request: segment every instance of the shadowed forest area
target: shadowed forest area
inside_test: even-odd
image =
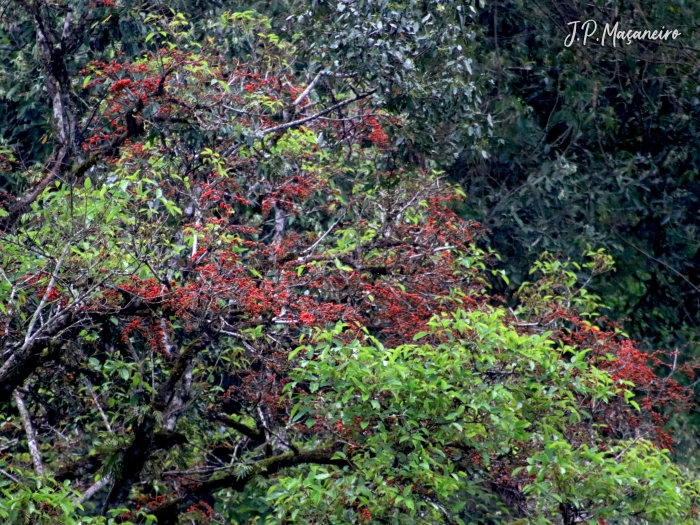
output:
[[[700,523],[700,229],[700,4],[680,0],[632,1],[291,0],[246,3],[226,0],[6,0],[0,14],[0,521],[11,524],[91,525],[134,524],[651,525]]]

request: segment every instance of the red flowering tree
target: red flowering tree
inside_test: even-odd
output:
[[[319,523],[482,523],[505,522],[569,524],[627,516],[646,522],[692,523],[699,487],[668,462],[661,401],[681,408],[685,395],[673,382],[658,378],[624,337],[594,329],[577,318],[586,305],[559,298],[562,292],[583,296],[551,271],[523,296],[523,308],[506,316],[488,292],[488,256],[474,247],[480,225],[461,220],[449,207],[461,195],[435,171],[400,160],[390,145],[402,139],[404,114],[386,109],[377,86],[360,75],[321,69],[302,78],[291,70],[295,50],[270,31],[267,20],[249,12],[225,16],[252,49],[245,60],[227,60],[205,43],[193,43],[182,16],[163,21],[158,48],[137,60],[91,61],[69,87],[80,90],[91,112],[70,114],[82,139],[56,141],[58,156],[38,186],[7,207],[0,247],[0,331],[3,335],[0,383],[3,495],[0,516],[7,520],[46,523],[152,522]],[[563,291],[556,297],[543,293],[549,286]]]

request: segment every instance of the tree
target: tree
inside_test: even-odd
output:
[[[269,492],[284,511],[276,513],[280,523],[296,514],[314,522],[341,523],[369,521],[381,523],[574,523],[629,519],[630,523],[694,522],[695,515],[689,502],[697,498],[698,485],[684,479],[665,454],[644,439],[613,443],[602,441],[598,421],[610,421],[618,391],[608,374],[588,363],[587,350],[556,346],[547,333],[524,335],[508,323],[503,309],[466,312],[462,310],[433,319],[429,331],[417,335],[426,344],[406,344],[390,350],[372,337],[346,345],[337,339],[342,328],[318,334],[321,345],[304,347],[309,352],[288,387],[295,389],[302,380],[309,392],[300,391],[295,419],[326,429],[328,438],[347,445],[338,456],[354,467],[348,476],[326,466],[279,479]]]
[[[690,48],[697,47],[697,35],[692,28],[698,16],[697,5],[668,2],[559,2],[555,4],[498,0],[479,11],[475,71],[494,79],[490,90],[483,93],[483,110],[492,115],[493,127],[488,159],[467,152],[449,169],[453,181],[460,181],[468,197],[461,212],[490,228],[490,245],[502,255],[513,284],[502,293],[512,296],[543,249],[578,260],[587,246],[605,247],[618,261],[617,269],[594,285],[597,292],[605,296],[610,317],[626,320],[626,329],[634,339],[647,340],[648,348],[679,349],[681,362],[697,358],[698,281],[696,156],[697,60]],[[597,20],[599,38],[606,24],[623,29],[678,29],[683,35],[675,40],[622,43],[579,42],[568,47],[563,44],[572,26],[566,25],[576,21]]]
[[[295,40],[279,38],[266,17],[250,12],[223,14],[216,23],[233,34],[235,46],[221,52],[214,37],[201,39],[182,14],[146,17],[157,29],[144,37],[156,47],[135,60],[123,55],[91,61],[67,83],[66,98],[91,109],[70,114],[80,130],[62,161],[51,158],[43,177],[7,210],[0,244],[2,360],[0,367],[0,402],[7,408],[0,433],[3,448],[1,516],[7,521],[36,523],[199,522],[381,521],[574,523],[586,518],[691,523],[698,496],[697,482],[667,460],[662,401],[682,410],[688,395],[673,379],[657,377],[627,339],[582,322],[576,312],[588,313],[595,298],[572,286],[570,272],[555,262],[539,265],[545,277],[522,292],[522,307],[507,314],[489,292],[490,255],[474,247],[481,225],[460,219],[451,206],[465,195],[431,167],[424,150],[415,158],[397,153],[390,143],[429,118],[389,104],[383,74],[362,68],[297,70]],[[54,154],[67,147],[63,113],[55,112]],[[410,82],[435,83],[434,70],[416,68]],[[45,4],[32,4],[34,21],[45,20]],[[610,262],[596,253],[591,274]],[[426,7],[439,20],[441,5]],[[411,85],[395,82],[397,93]]]

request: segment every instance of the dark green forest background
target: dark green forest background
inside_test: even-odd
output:
[[[626,333],[650,349],[678,350],[678,362],[700,358],[700,135],[697,128],[700,109],[700,35],[697,27],[700,3],[679,0],[590,2],[569,0],[555,2],[498,0],[471,6],[466,1],[454,16],[468,29],[463,36],[464,55],[470,57],[470,72],[449,71],[450,64],[442,64],[454,84],[453,99],[436,98],[425,92],[389,98],[387,104],[425,114],[421,128],[397,144],[397,155],[435,163],[463,188],[466,198],[459,210],[462,215],[481,222],[490,231],[485,243],[501,255],[501,266],[510,278],[509,285],[495,278],[493,284],[506,303],[512,302],[532,263],[545,251],[580,261],[586,248],[605,248],[616,260],[616,269],[590,285],[607,307],[602,313],[623,323]],[[144,37],[150,30],[140,13],[167,14],[175,10],[203,29],[216,24],[220,12],[253,9],[272,17],[274,27],[284,33],[291,13],[307,12],[307,22],[295,25],[295,31],[305,31],[308,45],[300,47],[299,70],[315,60],[318,46],[358,68],[380,68],[397,45],[390,36],[376,44],[358,26],[374,23],[370,12],[366,21],[325,17],[325,4],[314,0],[288,2],[180,1],[123,2],[126,7],[90,29],[89,50],[75,55],[68,66],[78,71],[90,60],[112,56],[116,48],[136,58],[145,50]],[[6,9],[0,35],[0,131],[4,150],[11,151],[22,170],[5,167],[0,183],[3,200],[20,194],[41,176],[39,169],[50,153],[51,106],[44,95],[40,61],[34,53],[35,31],[32,19]],[[675,28],[683,35],[674,41],[635,43],[629,46],[564,45],[568,22],[591,19],[626,27]],[[696,411],[673,422],[679,458],[697,448],[700,419]],[[464,122],[441,119],[442,110],[458,116],[454,108],[464,103]],[[461,99],[470,88],[478,96],[477,113]],[[404,10],[395,16],[403,19],[417,16],[421,6],[415,4],[416,13]],[[226,39],[221,30],[228,53],[236,54],[236,42]],[[406,67],[427,68],[436,66],[417,60]],[[337,44],[322,41],[331,34]]]

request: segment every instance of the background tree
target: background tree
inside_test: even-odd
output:
[[[607,315],[625,321],[625,329],[633,338],[647,342],[646,348],[677,349],[679,363],[697,358],[700,285],[698,278],[698,251],[697,116],[698,60],[697,5],[677,2],[525,2],[500,0],[488,3],[479,15],[475,70],[492,78],[491,88],[483,93],[484,109],[494,121],[488,160],[467,151],[449,170],[468,195],[461,212],[483,223],[492,232],[488,242],[501,254],[512,285],[502,291],[511,298],[543,249],[578,260],[587,246],[605,247],[619,264],[592,288],[606,298]],[[564,46],[572,21],[597,20],[599,37],[606,23],[628,29],[672,28],[683,33],[677,40],[635,42],[631,45],[590,42]],[[677,421],[677,432],[685,434],[682,457],[695,456],[697,416]]]

